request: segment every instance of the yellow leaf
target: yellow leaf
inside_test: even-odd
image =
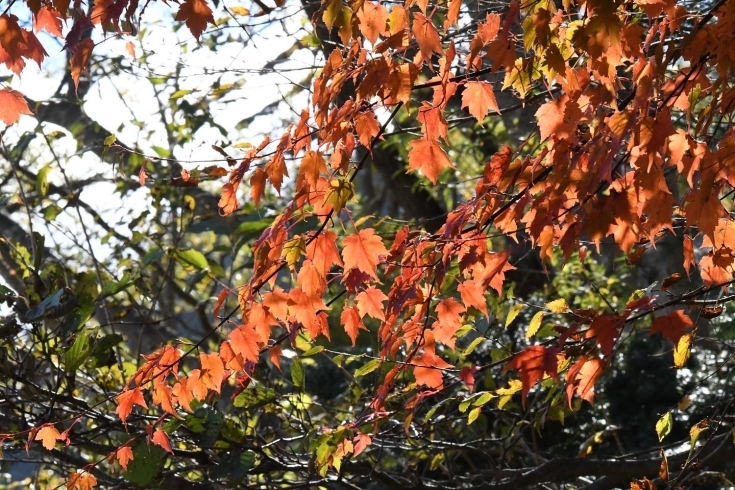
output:
[[[477,419],[481,412],[481,407],[477,407],[470,411],[470,412],[468,416],[468,425],[470,425]]]
[[[683,368],[689,358],[691,352],[691,348],[694,337],[694,333],[689,333],[682,336],[679,340],[674,350],[674,362],[676,368]]]
[[[522,390],[522,381],[513,379],[509,383],[509,388],[500,388],[495,391],[500,396],[505,396],[512,395]]]
[[[661,442],[671,431],[673,423],[673,418],[671,412],[667,412],[657,421],[655,429],[659,439]]]
[[[540,311],[535,314],[530,323],[526,334],[526,338],[530,338],[535,335],[538,331],[541,325],[543,319],[544,313],[543,311]]]
[[[569,307],[564,298],[562,298],[546,303],[546,306],[552,313],[559,314],[563,313],[569,310]]]
[[[517,303],[511,307],[506,318],[505,323],[505,328],[507,328],[517,317],[525,305],[521,303]]]

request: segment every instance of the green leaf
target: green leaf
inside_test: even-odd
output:
[[[295,357],[292,361],[291,366],[291,376],[293,384],[298,388],[303,389],[305,381],[303,366],[299,358]]]
[[[144,441],[142,441],[133,448],[134,459],[129,462],[127,471],[123,472],[123,477],[130,482],[140,487],[147,487],[160,473],[163,468],[166,461],[166,453],[163,449],[156,445],[149,445]]]
[[[326,347],[319,345],[321,346],[315,346],[311,348],[302,354],[303,357],[307,357],[315,355],[324,351]]]
[[[505,328],[507,328],[517,317],[521,311],[524,307],[524,303],[517,303],[510,308],[507,316],[505,322]]]
[[[467,356],[471,354],[485,339],[483,337],[479,337],[475,339],[464,349],[463,353],[462,351],[462,356]]]
[[[88,334],[84,330],[77,335],[75,342],[65,353],[65,372],[73,372],[77,370],[91,354],[92,350],[91,342]]]
[[[382,361],[379,359],[372,359],[364,365],[357,369],[354,374],[355,377],[359,377],[364,376],[374,371],[380,366]]]
[[[116,140],[116,135],[112,134],[105,138],[104,142],[104,146],[108,147],[115,143],[117,139]]]
[[[42,213],[45,220],[50,222],[54,220],[64,210],[56,204],[50,204],[50,205],[42,209]]]
[[[200,251],[193,249],[186,250],[176,250],[175,254],[178,261],[185,265],[191,266],[202,271],[208,267],[208,262],[205,256]]]
[[[671,432],[673,424],[673,418],[671,412],[667,412],[657,421],[655,429],[658,436],[660,442]]]
[[[233,401],[233,405],[238,408],[254,409],[275,402],[277,398],[277,394],[273,389],[265,387],[259,386],[258,387],[244,390],[244,391],[237,395]]]
[[[170,100],[176,100],[181,98],[187,95],[193,91],[189,89],[183,89],[176,91],[170,98]]]
[[[44,197],[47,195],[49,186],[48,175],[51,170],[51,166],[45,166],[39,170],[37,175],[36,182],[36,190],[40,197]]]

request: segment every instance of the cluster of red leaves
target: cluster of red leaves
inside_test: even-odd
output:
[[[242,319],[215,353],[199,355],[201,367],[185,375],[179,371],[180,350],[170,345],[150,355],[117,399],[120,419],[126,423],[135,406],[148,408],[146,398],[172,416],[219,390],[229,375],[246,385],[261,354],[268,350],[273,363],[280,366],[279,334],[331,337],[324,299],[331,285],[344,289],[341,323],[354,344],[368,317],[376,322],[381,359],[393,366],[383,377],[371,406],[376,414],[385,413],[384,401],[398,383],[413,379],[414,394],[405,407],[417,407],[427,394],[441,390],[451,372],[472,389],[476,366],[451,366],[440,354],[455,347],[456,335],[468,313],[488,315],[486,296],[492,290],[501,293],[507,272],[514,269],[508,251],[488,249],[490,226],[513,238],[523,229],[546,259],[557,246],[568,259],[586,239],[599,246],[609,236],[626,255],[651,245],[680,218],[693,236],[702,234],[707,253],[697,262],[691,237],[685,244],[684,266],[688,272],[698,268],[707,287],[732,282],[735,242],[733,224],[720,200],[720,193],[735,185],[735,132],[729,131],[715,147],[700,141],[713,118],[711,113],[689,131],[675,128],[671,118],[709,96],[711,109],[728,116],[735,92],[726,81],[730,66],[735,8],[729,1],[680,43],[686,8],[668,0],[591,0],[579,2],[511,2],[503,15],[490,14],[478,27],[464,59],[469,74],[456,76],[457,46],[441,41],[458,19],[462,0],[450,0],[445,22],[439,27],[426,0],[407,1],[405,5],[363,1],[348,7],[339,0],[326,0],[320,17],[329,28],[335,27],[345,48],[332,50],[313,85],[312,105],[272,146],[267,139],[238,162],[234,161],[219,204],[223,216],[237,211],[239,186],[249,172],[250,198],[258,205],[269,184],[279,193],[287,173],[286,155],[299,158],[293,199],[253,245],[253,274],[237,291]],[[525,98],[533,84],[560,87],[537,109],[538,132],[544,148],[525,154],[505,146],[487,162],[473,197],[455,207],[435,236],[404,228],[387,243],[371,228],[356,226],[342,238],[328,228],[352,197],[351,181],[361,168],[350,161],[359,145],[369,151],[384,132],[375,111],[413,105],[423,134],[409,144],[408,167],[435,183],[453,163],[446,149],[448,126],[444,113],[451,99],[461,90],[461,106],[480,122],[491,112],[501,112],[489,76],[504,78],[504,87]],[[504,368],[519,372],[524,403],[532,387],[547,376],[561,383],[564,368],[568,404],[575,395],[591,402],[594,384],[606,368],[624,327],[637,313],[655,310],[651,297],[629,303],[622,313],[569,312],[575,320],[551,343],[532,346],[513,357]],[[118,30],[122,12],[133,15],[137,2],[97,3],[90,19],[80,16],[65,39],[80,71],[89,56],[78,33],[85,21]],[[4,14],[0,38],[7,65],[17,69],[25,58],[41,61],[44,52],[33,35]],[[656,320],[650,330],[676,343],[694,327],[684,312],[676,312]],[[177,15],[198,37],[213,17],[204,0],[185,0]],[[682,175],[690,189],[678,204],[664,175],[669,171]],[[414,101],[413,90],[420,73],[429,74],[430,100]],[[320,220],[319,230],[297,233],[292,225],[308,216]],[[162,429],[150,426],[149,439],[170,452],[170,443]],[[276,285],[276,276],[285,270],[291,274],[293,287],[287,292]],[[567,342],[592,345],[584,355],[568,353]],[[47,11],[39,25],[52,32],[57,24]],[[670,77],[673,52],[687,62]],[[124,467],[132,455],[122,447],[116,457]],[[632,19],[640,14],[652,19],[647,30]],[[46,445],[59,439],[46,429],[41,439]],[[514,40],[523,39],[524,53],[517,53]],[[347,86],[354,87],[354,97],[341,97]],[[354,441],[340,450],[358,452]],[[720,73],[716,84],[706,74]],[[576,14],[583,7],[585,20]]]

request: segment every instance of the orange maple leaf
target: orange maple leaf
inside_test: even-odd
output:
[[[671,341],[676,344],[682,336],[690,330],[694,328],[694,321],[683,311],[677,310],[668,315],[655,318],[650,328],[649,335],[654,335],[657,333],[661,333],[663,337]]]
[[[191,32],[198,41],[201,35],[206,28],[208,24],[215,24],[211,9],[205,0],[186,0],[181,6],[175,17],[176,21],[184,21]]]
[[[532,346],[514,356],[512,360],[506,365],[504,371],[513,370],[518,370],[522,384],[522,400],[524,407],[526,401],[527,395],[531,388],[547,374],[551,377],[558,380],[558,359],[557,357],[560,352],[560,348],[547,348],[543,346]]]
[[[122,422],[125,423],[127,418],[131,412],[134,405],[138,405],[144,408],[148,408],[142,393],[139,387],[131,389],[127,389],[118,395],[116,398],[118,405],[116,409],[116,412],[119,416]]]
[[[424,352],[413,359],[412,364],[414,364],[413,372],[417,384],[426,386],[435,389],[441,389],[443,386],[443,373],[442,369],[452,368],[453,366],[445,361],[432,350],[425,350]]]
[[[474,280],[468,280],[463,282],[458,285],[458,289],[461,298],[464,304],[474,307],[488,317],[487,302],[484,295],[485,294],[485,290],[478,281],[473,279]]]
[[[326,161],[320,152],[313,151],[307,151],[302,160],[299,169],[299,177],[303,177],[312,189],[316,188],[319,180],[320,174],[328,172]]]
[[[361,32],[370,43],[374,45],[380,35],[387,31],[388,13],[386,9],[383,5],[374,3],[370,1],[367,1],[362,4],[362,8],[358,10],[357,17],[359,21],[358,26]]]
[[[265,186],[267,178],[266,172],[260,168],[256,168],[250,179],[250,184],[251,188],[250,193],[252,198],[255,205],[258,206],[261,198],[265,195]]]
[[[154,432],[154,433],[151,439],[153,443],[161,447],[169,453],[173,454],[169,439],[166,433],[163,430],[159,429]]]
[[[484,119],[488,112],[492,110],[500,114],[500,110],[497,103],[491,83],[481,81],[472,81],[466,83],[462,96],[462,108],[468,107],[470,114],[476,118],[480,123]]]
[[[198,369],[194,369],[189,373],[189,377],[186,383],[186,387],[191,393],[194,398],[199,401],[203,401],[207,396],[208,390],[201,378],[201,371]]]
[[[379,236],[377,236],[372,228],[366,228],[353,235],[346,237],[343,241],[343,246],[342,254],[344,261],[344,268],[346,272],[354,268],[368,275],[377,280],[377,265],[383,261],[388,252]]]
[[[41,441],[44,448],[48,450],[54,449],[57,440],[65,440],[66,436],[61,434],[53,425],[45,425],[37,431],[34,440]]]
[[[260,355],[260,348],[258,342],[259,337],[253,325],[246,324],[239,327],[231,332],[229,336],[231,346],[234,352],[240,355],[247,361],[257,362]]]
[[[464,306],[452,298],[447,298],[439,303],[436,307],[438,320],[432,325],[432,329],[435,340],[441,342],[451,348],[454,348],[455,343],[454,334],[458,331],[462,324],[462,315],[466,310]]]
[[[602,374],[606,365],[601,359],[597,358],[588,359],[585,355],[569,368],[566,377],[566,390],[568,403],[571,408],[572,404],[572,397],[575,392],[581,398],[591,403],[593,402],[594,393],[593,389],[596,382]]]
[[[200,353],[200,360],[202,368],[201,373],[202,382],[210,389],[218,393],[220,393],[221,386],[226,376],[225,369],[222,360],[218,354],[214,353],[208,354],[204,353]]]
[[[297,275],[297,284],[307,296],[314,297],[321,297],[326,289],[326,281],[324,277],[310,259],[306,259],[303,263]]]
[[[134,459],[134,455],[132,449],[128,446],[123,446],[116,451],[115,456],[121,467],[125,470],[127,470],[128,462]]]
[[[172,394],[174,397],[176,402],[185,410],[190,413],[193,411],[190,405],[191,401],[194,399],[191,390],[188,386],[188,378],[184,377],[180,377],[177,382],[172,388]]]
[[[438,32],[432,23],[430,19],[420,13],[415,11],[412,31],[420,49],[421,55],[424,61],[430,62],[432,53],[442,53],[441,41]]]
[[[409,170],[420,170],[434,185],[441,173],[446,167],[454,168],[447,154],[441,147],[437,140],[430,140],[422,138],[409,142],[411,149],[408,155]]]
[[[7,89],[0,89],[0,118],[5,124],[10,125],[18,121],[20,115],[25,114],[32,115],[32,114],[23,95],[18,91]]]
[[[66,482],[67,490],[90,490],[97,485],[97,481],[95,477],[90,473],[85,471],[80,473],[75,471],[71,475],[68,481]]]
[[[238,207],[238,203],[236,195],[236,192],[239,182],[231,183],[224,184],[218,206],[222,215],[227,216],[233,213]]]
[[[617,314],[603,314],[594,319],[585,335],[585,338],[592,338],[594,337],[605,355],[610,356],[612,353],[613,347],[619,336],[622,328],[625,324],[625,318]]]
[[[61,14],[52,8],[53,7],[42,6],[38,12],[34,17],[34,30],[38,32],[43,29],[50,34],[60,38],[63,37],[62,30],[62,23]]]
[[[79,80],[82,73],[87,72],[91,57],[92,52],[95,45],[91,38],[85,38],[77,44],[70,59],[70,67],[71,75],[75,85],[75,89],[78,89]]]
[[[331,231],[326,231],[309,243],[306,248],[306,255],[312,262],[318,271],[321,273],[322,277],[326,278],[329,271],[333,265],[342,266],[343,264],[337,246],[337,235]]]
[[[350,338],[353,346],[355,346],[357,337],[359,333],[359,330],[367,330],[362,321],[360,314],[355,306],[348,306],[343,309],[340,318],[340,320],[345,329],[345,331]]]
[[[365,290],[360,292],[355,298],[356,304],[361,317],[363,317],[367,314],[373,318],[380,320],[385,320],[383,302],[388,300],[388,297],[380,290],[371,285],[370,287]]]

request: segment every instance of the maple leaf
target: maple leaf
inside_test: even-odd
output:
[[[383,5],[374,3],[370,1],[366,1],[362,4],[362,8],[358,10],[357,17],[359,21],[358,26],[361,32],[370,43],[374,45],[380,35],[386,32],[388,17],[388,13]]]
[[[566,380],[567,384],[566,389],[568,404],[572,408],[572,397],[575,392],[582,399],[592,403],[594,396],[594,385],[604,371],[605,365],[602,359],[596,358],[588,359],[585,355],[567,370]]]
[[[163,430],[159,429],[154,432],[154,433],[151,439],[152,442],[172,454],[174,454],[170,444],[169,438]]]
[[[5,124],[10,125],[18,121],[18,120],[22,114],[32,115],[32,114],[23,95],[18,91],[7,89],[0,89],[0,118]]]
[[[348,306],[343,309],[340,318],[340,320],[352,342],[353,348],[355,345],[359,330],[367,330],[362,321],[361,316],[357,308],[353,306]]]
[[[451,348],[454,348],[455,343],[454,334],[458,331],[462,324],[462,315],[466,310],[464,306],[452,298],[447,298],[439,303],[436,307],[438,320],[432,325],[432,329],[435,340],[441,342]]]
[[[306,255],[312,262],[315,268],[321,273],[322,277],[326,278],[330,270],[333,265],[342,266],[343,264],[337,246],[337,235],[331,231],[327,231],[320,234],[306,246]]]
[[[321,297],[326,289],[326,281],[324,277],[310,259],[305,259],[297,275],[297,284],[307,296],[314,297]]]
[[[500,112],[491,84],[483,81],[472,81],[466,83],[462,96],[462,108],[468,107],[470,114],[476,118],[478,122],[482,122],[489,111],[493,110],[499,114]]]
[[[218,354],[214,353],[208,354],[204,353],[200,353],[201,371],[201,378],[203,383],[210,389],[218,393],[220,393],[222,383],[226,377],[225,369],[222,360]]]
[[[603,314],[594,319],[586,333],[584,338],[595,338],[602,351],[608,356],[612,354],[613,347],[619,336],[622,328],[625,324],[625,318],[617,314]]]
[[[259,337],[253,325],[246,324],[239,327],[231,332],[229,336],[231,346],[234,352],[240,355],[247,361],[257,362],[260,355],[260,348],[258,343]]]
[[[82,72],[88,72],[88,67],[91,59],[92,51],[95,45],[91,38],[85,38],[77,44],[70,59],[70,67],[71,75],[75,85],[75,89],[78,89],[79,82]]]
[[[267,176],[265,171],[259,168],[256,168],[250,179],[251,192],[251,197],[255,205],[258,206],[261,198],[265,195],[265,187]]]
[[[370,285],[366,290],[360,292],[355,298],[356,304],[361,317],[363,317],[367,314],[373,318],[380,320],[385,320],[383,303],[389,299],[382,291]]]
[[[649,335],[654,335],[657,333],[661,333],[663,337],[671,341],[676,344],[682,336],[690,330],[694,328],[694,322],[683,310],[676,310],[668,315],[655,318],[650,328]]]
[[[191,390],[188,386],[188,378],[182,376],[172,388],[172,394],[175,398],[176,402],[185,410],[190,413],[194,412],[193,411],[190,404],[193,399],[193,396]]]
[[[383,243],[381,238],[377,236],[372,228],[361,229],[358,233],[344,238],[342,254],[344,262],[344,269],[349,270],[354,268],[364,273],[377,280],[377,265],[383,261],[388,252]]]
[[[503,370],[518,370],[521,378],[522,386],[522,401],[524,406],[529,391],[536,383],[543,379],[544,375],[547,374],[558,381],[558,360],[557,356],[561,352],[559,348],[547,348],[543,346],[531,346],[513,357]]]
[[[181,6],[175,17],[176,21],[184,21],[194,37],[199,40],[201,34],[206,28],[208,24],[215,24],[211,9],[205,0],[186,0]]]
[[[299,177],[303,177],[312,189],[316,189],[321,173],[326,173],[328,170],[326,162],[321,153],[314,151],[307,151],[301,162],[299,169]]]
[[[194,399],[201,401],[205,400],[208,394],[208,390],[201,378],[201,371],[198,369],[194,369],[190,371],[188,379],[186,383],[187,387]]]
[[[115,456],[120,465],[123,469],[127,471],[127,467],[129,462],[134,459],[134,455],[132,449],[128,446],[123,446],[116,451]]]
[[[475,308],[488,317],[487,302],[484,295],[485,291],[481,284],[475,279],[462,282],[458,285],[458,290],[463,303],[467,305]]]
[[[441,389],[443,386],[443,374],[442,369],[452,368],[452,365],[445,361],[433,351],[425,350],[423,353],[415,357],[412,364],[414,364],[413,371],[415,379],[417,384],[426,386],[435,389]]]
[[[62,435],[53,425],[45,425],[37,431],[34,440],[38,441],[42,441],[42,444],[45,449],[50,450],[54,449],[57,440],[65,440],[66,436]]]
[[[148,408],[142,393],[139,387],[136,387],[132,389],[127,389],[118,395],[116,398],[118,404],[116,411],[122,423],[125,424],[127,418],[131,412],[134,405],[138,405],[144,408]]]
[[[414,21],[412,27],[412,31],[420,49],[421,55],[424,61],[430,62],[432,53],[442,53],[441,41],[438,32],[429,18],[419,12],[414,12]]]
[[[43,5],[38,12],[34,16],[34,30],[37,32],[44,30],[50,34],[60,38],[63,37],[62,32],[62,27],[61,14],[52,8]]]
[[[238,203],[236,195],[236,191],[239,184],[239,183],[230,183],[224,184],[218,206],[222,215],[227,216],[233,213],[238,207]]]
[[[409,142],[411,149],[408,155],[409,170],[419,170],[435,185],[438,177],[445,168],[454,168],[447,154],[441,147],[437,140],[430,140],[422,138]]]
[[[85,471],[80,473],[75,471],[71,475],[66,484],[67,490],[90,490],[97,485],[97,481],[95,477],[90,473]]]

